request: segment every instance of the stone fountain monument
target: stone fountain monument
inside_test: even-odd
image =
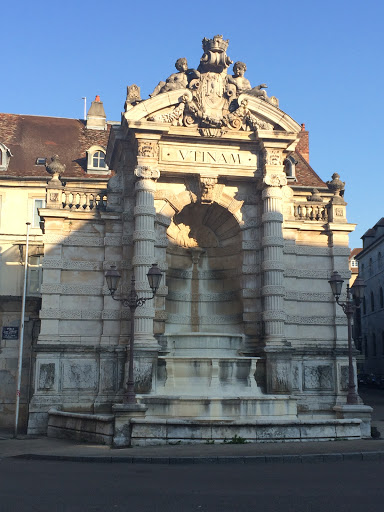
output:
[[[112,129],[107,150],[107,163],[115,172],[108,185],[108,208],[99,218],[108,234],[119,235],[119,246],[105,254],[105,266],[111,262],[123,270],[122,292],[126,292],[133,272],[140,297],[148,293],[146,274],[149,266],[156,261],[165,275],[155,300],[136,310],[135,320],[124,315],[102,316],[113,336],[101,333],[97,360],[105,360],[118,376],[125,372],[121,349],[128,345],[126,323],[135,321],[135,381],[139,402],[146,405],[145,417],[129,417],[114,436],[116,445],[175,442],[203,442],[240,436],[250,441],[354,438],[366,435],[360,415],[347,420],[337,417],[334,408],[345,403],[348,366],[346,318],[336,308],[328,281],[334,269],[348,277],[348,234],[355,228],[346,220],[346,204],[339,190],[326,185],[308,164],[308,132],[280,108],[276,97],[266,95],[266,83],[253,87],[244,75],[248,67],[240,61],[233,63],[227,54],[228,42],[219,35],[203,40],[203,54],[196,68],[189,68],[186,58],[177,59],[175,72],[156,86],[149,99],[141,100],[138,86],[129,86],[120,125]],[[103,391],[103,383],[99,381],[97,396],[93,395],[92,411],[110,413],[112,404],[121,400],[125,379],[115,380],[114,388]],[[42,411],[37,392],[34,397],[35,411]],[[112,306],[107,294],[104,299],[104,312]],[[64,404],[60,392],[51,403]],[[67,358],[71,358],[71,347],[67,347]],[[65,410],[72,409],[67,400]]]

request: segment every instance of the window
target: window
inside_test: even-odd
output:
[[[42,259],[40,255],[36,255],[28,257],[28,269],[27,292],[28,295],[39,295],[41,291],[42,273],[42,268],[41,259]]]
[[[382,255],[380,251],[378,254],[378,268],[381,269],[382,265]]]
[[[375,357],[376,357],[377,353],[376,352],[376,336],[374,332],[372,335],[372,356]]]
[[[354,268],[358,267],[358,261],[354,259],[352,259],[351,262],[351,267],[356,267]]]
[[[365,335],[364,340],[364,349],[365,357],[369,356],[368,355],[368,345],[367,338]]]
[[[43,157],[38,157],[36,160],[35,165],[45,165],[47,161],[47,158]]]
[[[366,301],[364,296],[363,301],[363,313],[365,316],[366,312]]]
[[[381,286],[380,289],[379,293],[380,299],[380,308],[383,308],[384,306],[384,301],[383,290]]]
[[[13,156],[11,152],[4,144],[0,143],[0,171],[6,171],[8,168],[9,162],[11,157]]]
[[[373,312],[375,307],[374,302],[374,295],[372,291],[370,295],[371,305],[371,312]]]
[[[292,155],[289,155],[284,161],[284,170],[289,181],[297,181],[295,174],[295,167],[298,162]]]
[[[87,172],[94,174],[110,174],[109,168],[106,164],[105,160],[106,152],[102,146],[94,145],[89,148],[87,152]]]
[[[384,354],[384,331],[382,331],[381,336],[382,353],[383,356]]]
[[[101,151],[98,151],[94,153],[93,158],[93,167],[96,168],[104,168],[106,167],[105,160],[105,153]]]
[[[38,213],[38,210],[45,207],[45,199],[34,199],[33,208],[33,214],[32,227],[35,228],[39,228],[41,219]]]
[[[372,276],[373,269],[372,258],[370,258],[369,261],[369,275]]]

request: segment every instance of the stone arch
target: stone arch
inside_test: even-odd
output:
[[[128,123],[128,125],[144,121],[149,117],[159,113],[165,113],[169,112],[181,102],[184,95],[191,95],[190,89],[180,89],[159,94],[154,97],[141,102],[125,113],[124,117]],[[254,114],[260,117],[267,122],[279,126],[283,131],[297,133],[301,131],[301,126],[286,113],[270,103],[262,100],[256,97],[245,93],[239,96],[238,101],[239,106],[246,99],[248,109]],[[164,126],[169,125],[171,123],[163,123]],[[149,125],[154,124],[149,121]]]
[[[157,212],[164,216],[168,217],[171,221],[172,217],[183,209],[186,205],[199,202],[196,194],[190,190],[186,190],[178,194],[175,193],[165,188],[161,189],[159,188],[155,194],[155,200],[164,202],[165,203]],[[219,193],[216,194],[214,202],[226,209],[232,214],[241,227],[243,223],[241,212],[241,208],[244,201],[240,201],[222,191],[223,186],[218,186]]]

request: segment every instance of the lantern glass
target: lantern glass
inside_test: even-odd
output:
[[[328,281],[331,287],[332,291],[333,294],[336,299],[338,299],[341,293],[342,286],[344,281],[341,277],[339,273],[335,270],[332,275],[330,280]]]
[[[363,279],[361,277],[357,277],[352,287],[352,292],[353,296],[356,300],[360,302],[364,297],[364,290],[366,286]]]
[[[116,266],[112,265],[109,270],[106,271],[104,275],[105,275],[106,281],[111,294],[112,295],[116,292],[121,275],[116,268]]]
[[[161,271],[158,267],[157,264],[152,264],[152,266],[149,270],[147,274],[148,281],[154,295],[156,292],[160,284],[161,278],[162,280],[162,275]]]

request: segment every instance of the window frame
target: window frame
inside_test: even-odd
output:
[[[0,160],[0,171],[7,171],[9,166],[10,158],[13,156],[11,152],[7,146],[0,142],[0,151],[1,155]]]
[[[374,333],[372,333],[372,344],[371,342],[372,348],[372,357],[377,357],[377,351],[376,338],[376,334]]]
[[[38,213],[38,209],[41,208],[45,208],[46,204],[46,200],[44,196],[44,198],[39,197],[41,198],[32,198],[33,202],[32,219],[31,227],[35,229],[40,229],[40,223],[42,219]],[[38,207],[37,208],[36,204],[37,201],[41,201],[42,205]],[[38,221],[36,223],[36,217],[38,217]]]
[[[41,296],[42,275],[43,273],[42,262],[43,256],[39,254],[37,255],[31,254],[33,255],[29,255],[28,260],[27,286],[27,296]],[[37,280],[38,286],[31,292],[32,281],[31,276],[37,276]],[[38,264],[33,264],[29,261],[33,258],[38,258]]]
[[[106,148],[100,145],[92,145],[87,151],[87,173],[92,174],[107,175],[111,174],[110,170],[108,166],[105,161],[106,153]],[[104,167],[96,166],[94,164],[94,158],[97,153],[104,153]],[[100,162],[100,156],[97,156],[98,162]]]

